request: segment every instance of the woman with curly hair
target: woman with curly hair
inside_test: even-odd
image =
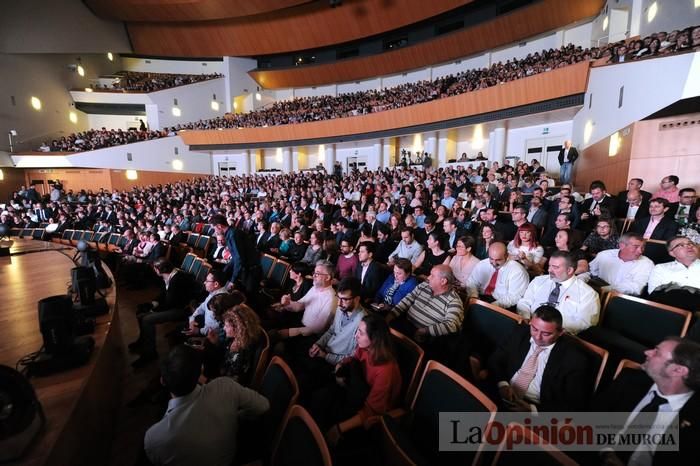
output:
[[[244,304],[240,304],[225,312],[223,317],[226,339],[225,352],[220,372],[222,376],[230,377],[246,387],[251,381],[255,368],[255,359],[260,344],[263,340],[262,335],[264,331],[261,326],[259,317],[250,307]]]

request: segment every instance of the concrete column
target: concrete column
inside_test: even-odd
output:
[[[246,150],[242,157],[242,161],[239,174],[247,175],[251,173],[251,168],[250,151]]]
[[[383,148],[382,152],[383,162],[383,166],[384,168],[393,166],[393,161],[394,153],[398,138],[389,138],[383,140]]]
[[[489,141],[489,147],[493,146],[493,152],[489,151],[490,154],[492,154],[491,162],[497,161],[502,165],[506,155],[506,130],[505,126],[500,128],[495,128],[493,132],[493,139]]]
[[[224,109],[227,114],[233,111],[233,96],[231,90],[232,87],[231,82],[231,72],[230,61],[231,57],[225,56],[223,57],[224,81],[225,90],[224,99]]]
[[[370,157],[368,161],[368,170],[373,170],[382,169],[384,165],[383,154],[383,140],[379,139],[376,143],[373,144],[373,149]]]
[[[246,150],[245,154],[245,158],[248,160],[249,174],[254,174],[256,171],[256,165],[257,159],[256,155],[257,151],[255,150]]]
[[[290,173],[293,171],[292,148],[290,147],[287,147],[283,148],[283,172],[286,173]]]
[[[336,159],[336,148],[335,144],[326,144],[324,147],[324,166],[328,174],[332,174],[333,172]]]
[[[427,137],[424,144],[424,152],[426,152],[431,156],[432,160],[432,166],[435,167],[439,166],[439,162],[438,158],[439,152],[439,139],[440,135],[439,131],[437,131],[432,133],[428,133]]]
[[[149,130],[160,130],[161,128],[159,122],[158,105],[154,104],[146,104],[145,107],[146,117]]]

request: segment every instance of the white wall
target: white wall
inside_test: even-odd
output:
[[[335,96],[336,94],[336,87],[333,83],[333,85],[321,86],[317,86],[305,88],[297,88],[293,90],[293,94],[295,98],[299,98],[317,96],[328,96],[326,95]]]
[[[574,118],[573,142],[580,150],[641,119],[681,99],[700,95],[700,67],[700,52],[686,54],[601,67],[591,69],[583,108]],[[589,141],[584,141],[584,130],[588,121],[593,126]],[[620,86],[624,86],[624,95],[622,108],[618,108]],[[592,93],[592,108],[588,108]]]
[[[575,26],[574,26],[563,31],[563,44],[574,43],[572,44],[586,48],[591,47],[592,27],[592,22],[588,22]]]
[[[488,53],[465,59],[459,60],[445,64],[434,66],[432,73],[433,79],[452,74],[456,74],[468,70],[485,68],[489,66],[489,54]]]
[[[210,119],[224,114],[223,100],[225,96],[224,79],[221,78],[155,92],[148,94],[152,102],[158,106],[159,128],[170,127],[182,123],[192,122],[202,119]],[[172,110],[174,99],[178,99],[178,106],[182,112],[180,118],[172,115]],[[220,105],[219,112],[211,108],[212,96],[215,94]]]
[[[122,57],[122,62],[125,70],[130,71],[164,73],[189,74],[209,74],[218,73],[225,74],[224,64],[223,61],[168,60],[164,59],[144,58]]]
[[[544,49],[557,48],[561,46],[560,40],[557,40],[557,34],[553,33],[546,36],[526,41],[524,41],[517,45],[508,47],[500,50],[494,51],[491,54],[490,60],[492,64],[498,63],[499,61],[504,63],[509,60],[518,59],[523,58],[529,54],[542,51]]]
[[[431,80],[431,68],[426,68],[400,74],[381,78],[382,87],[394,87],[402,84],[415,82],[423,80]]]
[[[131,127],[139,128],[140,124],[139,119],[143,120],[148,125],[147,116],[121,115],[112,115],[88,114],[87,116],[89,128],[97,128],[118,129],[127,130]]]
[[[103,92],[70,91],[70,95],[75,102],[96,103],[119,104],[139,104],[144,105],[152,103],[152,101],[149,94],[141,93],[125,93]]]
[[[647,13],[649,6],[654,2],[651,0],[640,0],[642,5],[639,34],[643,37],[655,32],[664,31],[669,32],[675,29],[681,29],[700,24],[700,7],[695,7],[696,2],[693,0],[657,0],[658,12],[652,22],[647,22]]]
[[[365,80],[352,83],[337,84],[337,95],[372,90],[379,90],[381,87],[381,81],[380,78]]]
[[[182,141],[179,136],[142,142],[64,156],[12,156],[14,164],[19,168],[41,167],[39,168],[60,167],[109,168],[116,169],[134,169],[148,171],[179,172],[172,168],[172,161],[177,158],[183,162],[183,172],[205,174],[211,174],[211,157],[208,153],[192,152]],[[127,153],[132,153],[132,162],[127,161]],[[177,147],[178,154],[174,154]]]
[[[252,59],[231,57],[224,57],[223,65],[225,77],[226,100],[223,108],[228,112],[233,111],[233,98],[242,95],[248,95],[255,92],[258,85],[248,74],[250,70],[256,68],[257,64],[256,60]]]
[[[537,158],[528,156],[526,150],[526,141],[530,139],[542,138],[543,139],[559,137],[559,142],[563,144],[564,140],[572,138],[573,120],[546,124],[508,130],[506,138],[506,156],[518,156],[521,160],[525,160],[529,163],[532,158]]]
[[[283,156],[282,151],[275,148],[270,149],[263,149],[263,165],[264,169],[276,169],[283,170],[284,164]]]

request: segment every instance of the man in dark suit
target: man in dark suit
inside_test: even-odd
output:
[[[560,166],[560,184],[571,183],[572,180],[573,166],[579,155],[576,148],[572,147],[572,143],[570,140],[566,140],[558,155],[558,159]]]
[[[264,253],[275,255],[275,256],[279,254],[279,248],[282,242],[279,233],[281,229],[281,225],[277,222],[273,222],[270,226],[270,230],[267,237],[264,241],[259,241],[257,245],[259,250]]]
[[[178,247],[182,243],[187,243],[187,238],[186,234],[182,232],[182,231],[178,225],[172,225],[171,230],[171,234],[169,238],[165,237],[173,247]]]
[[[605,464],[624,464],[628,463],[658,465],[696,465],[698,456],[698,439],[700,439],[700,344],[689,340],[670,336],[655,347],[645,352],[646,359],[640,370],[627,370],[622,372],[607,389],[595,398],[591,406],[591,411],[598,412],[609,411],[630,413],[628,423],[641,411],[649,413],[668,412],[678,413],[679,434],[678,441],[679,451],[664,451],[604,452],[603,459]]]
[[[695,189],[691,188],[684,188],[679,191],[679,202],[669,203],[669,210],[665,213],[669,218],[673,218],[679,225],[683,226],[696,221],[696,212],[699,206]]]
[[[634,223],[631,229],[632,232],[642,235],[645,239],[650,240],[669,241],[675,237],[678,231],[679,225],[671,218],[665,215],[668,210],[668,201],[663,198],[656,198],[651,200],[648,211],[650,215]],[[668,255],[666,245],[652,242],[647,242],[644,254],[648,257],[656,264],[670,261],[671,257]]]
[[[571,337],[563,333],[561,313],[553,306],[543,305],[536,309],[529,326],[518,326],[504,344],[495,351],[488,363],[491,386],[497,385],[500,404],[506,410],[529,412],[534,408],[540,411],[583,411],[593,391],[593,383],[588,365],[588,359],[579,346]]]
[[[190,274],[178,269],[170,262],[164,259],[159,259],[152,265],[155,271],[162,281],[162,286],[158,297],[151,302],[142,304],[137,307],[137,318],[139,322],[140,334],[138,339],[129,345],[129,351],[142,354],[139,358],[131,364],[135,368],[140,368],[157,359],[156,344],[156,325],[162,323],[183,320],[188,316],[184,308],[197,293],[199,287],[194,277]]]
[[[257,249],[263,253],[267,252],[266,249],[266,243],[270,236],[269,226],[266,221],[261,221],[257,223],[257,233],[255,237],[255,244]]]
[[[358,255],[359,263],[354,275],[361,282],[361,290],[360,294],[362,303],[365,304],[371,302],[383,283],[385,275],[380,264],[374,260],[374,256],[376,249],[376,244],[370,241],[366,241],[359,244],[358,249]]]
[[[238,280],[240,280],[246,292],[251,294],[256,284],[259,284],[261,271],[259,258],[259,254],[248,234],[240,230],[229,226],[226,218],[222,215],[214,215],[210,221],[214,228],[216,234],[223,234],[226,239],[226,246],[232,258],[224,268],[224,272],[229,276],[229,283],[226,285],[232,285]]]
[[[590,191],[591,197],[584,201],[581,208],[581,221],[577,227],[586,232],[590,232],[596,224],[600,216],[612,217],[616,210],[615,199],[607,194],[605,184],[599,180],[591,182]]]
[[[649,204],[644,198],[641,192],[637,190],[622,191],[619,196],[625,193],[625,197],[618,197],[615,218],[632,218],[637,221],[647,216],[648,212]]]

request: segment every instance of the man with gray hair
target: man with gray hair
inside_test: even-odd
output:
[[[425,346],[426,351],[436,353],[442,356],[447,356],[444,352],[449,350],[446,346],[453,340],[456,344],[456,339],[445,339],[439,337],[454,336],[460,332],[464,316],[463,302],[454,289],[455,279],[450,266],[441,264],[433,267],[427,281],[419,285],[396,305],[387,317],[388,322],[398,319],[392,323],[392,327]]]
[[[337,306],[337,300],[336,293],[332,286],[332,281],[335,271],[335,267],[330,261],[321,260],[316,263],[313,275],[313,286],[299,301],[292,301],[289,294],[282,297],[280,303],[272,308],[278,311],[304,312],[300,327],[287,328],[279,330],[275,336],[284,339],[300,336],[309,337],[315,341],[328,327],[333,319],[334,313]]]

